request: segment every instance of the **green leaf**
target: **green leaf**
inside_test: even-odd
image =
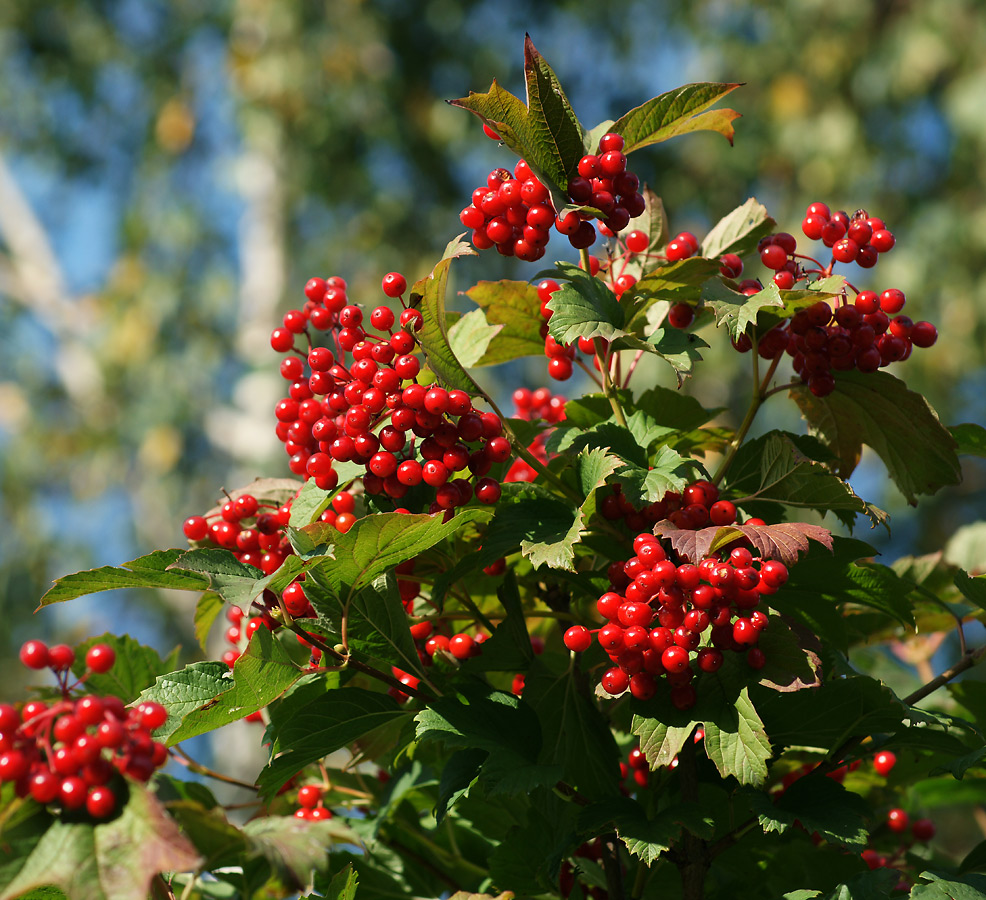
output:
[[[329,526],[318,524],[301,529],[318,544],[330,535],[333,541],[334,558],[319,564],[322,576],[340,599],[347,600],[378,577],[402,562],[416,556],[457,532],[468,523],[488,521],[494,513],[490,509],[470,507],[461,510],[446,523],[440,515],[389,513],[378,513],[358,519],[348,533],[340,534]]]
[[[778,748],[793,745],[826,748],[835,748],[849,737],[896,731],[906,717],[906,710],[890,689],[875,679],[863,675],[823,682],[816,690],[790,693],[765,693],[758,697],[758,708],[765,720],[771,739]]]
[[[208,636],[215,621],[222,611],[224,606],[223,599],[217,594],[210,592],[204,592],[197,602],[194,617],[194,627],[195,635],[203,652],[207,651]]]
[[[566,266],[565,271],[570,280],[553,293],[546,307],[553,312],[548,322],[550,336],[560,343],[567,346],[582,338],[603,338],[609,341],[627,334],[623,329],[625,318],[624,310],[615,296],[599,279],[591,277],[575,267]]]
[[[761,634],[758,644],[766,656],[766,665],[760,671],[760,684],[773,690],[787,692],[814,688],[822,684],[819,672],[821,665],[820,653],[822,648],[815,635],[806,629],[779,616],[773,616],[770,620],[770,626]]]
[[[931,872],[922,872],[920,878],[932,883],[924,885],[915,884],[910,893],[911,900],[984,900],[986,896],[986,877],[978,875],[967,875],[963,878],[954,880],[944,878]]]
[[[631,503],[638,507],[661,501],[667,492],[680,493],[693,475],[694,461],[683,457],[670,447],[662,446],[655,457],[651,466],[645,467],[629,464],[620,469],[617,475],[617,481],[623,486],[623,491]]]
[[[487,94],[470,93],[468,97],[449,101],[451,105],[472,111],[497,132],[504,143],[519,156],[525,159],[542,181],[556,193],[565,188],[570,177],[575,173],[579,159],[583,156],[584,131],[573,111],[554,73],[527,36],[525,40],[525,72],[528,96],[526,105],[515,96],[499,87],[495,79]]]
[[[328,887],[321,895],[326,900],[355,900],[358,884],[358,876],[350,863],[334,876]]]
[[[889,519],[883,511],[871,506],[857,496],[849,485],[823,465],[805,456],[786,432],[772,431],[754,440],[746,442],[735,457],[729,473],[728,486],[733,495],[740,496],[735,502],[745,509],[754,502],[770,502],[789,507],[814,509],[824,513],[830,510],[851,522],[857,513],[866,515],[874,525],[886,525]]]
[[[231,673],[223,663],[203,661],[157,679],[154,685],[141,694],[141,700],[155,700],[165,705],[169,713],[168,721],[155,733],[170,746],[188,738],[211,731],[244,717],[268,705],[299,679],[303,673],[267,628],[258,628],[246,649],[237,660]]]
[[[446,318],[445,298],[449,271],[452,261],[462,255],[474,255],[475,251],[466,243],[456,239],[449,244],[442,259],[436,265],[430,275],[414,284],[410,292],[410,306],[419,308],[424,320],[421,330],[417,336],[428,365],[439,381],[452,388],[461,389],[473,395],[483,393],[455,356],[450,346]]]
[[[680,391],[659,386],[655,386],[642,393],[637,401],[637,408],[651,417],[656,424],[676,432],[690,432],[710,421],[722,412],[723,408],[706,409],[697,399]]]
[[[528,356],[542,356],[544,351],[544,342],[540,335],[539,330],[544,321],[540,313],[540,301],[535,287],[528,282],[508,281],[489,282],[481,281],[465,292],[485,313],[486,320],[489,326],[499,328],[482,355],[473,365],[493,365]]]
[[[454,355],[464,367],[476,366],[486,353],[491,343],[504,326],[489,324],[482,309],[476,309],[459,318],[449,330],[448,335],[450,347]]]
[[[742,256],[753,251],[761,238],[769,234],[774,230],[776,223],[769,215],[765,207],[755,199],[751,197],[741,206],[724,216],[709,232],[702,243],[700,252],[702,256],[718,260],[723,254],[732,253]]]
[[[965,423],[955,426],[949,426],[949,431],[957,443],[956,452],[960,455],[973,455],[986,458],[986,428],[978,424],[972,423]]]
[[[578,161],[584,154],[584,130],[574,112],[554,72],[535,47],[529,35],[525,35],[525,71],[527,88],[528,124],[533,142],[534,162],[555,183],[565,188],[568,180],[576,174]]]
[[[966,873],[986,868],[986,841],[981,841],[967,853],[959,867],[959,873]]]
[[[170,570],[171,565],[186,551],[178,549],[157,551],[126,563],[119,567],[106,566],[66,576],[56,580],[53,587],[40,599],[39,608],[53,603],[66,601],[83,595],[121,588],[165,588],[181,590],[201,591],[208,587],[208,580],[200,575]]]
[[[719,273],[719,261],[699,257],[691,257],[655,269],[643,277],[620,297],[620,304],[625,311],[628,331],[643,328],[648,308],[662,299],[674,303],[690,301],[694,304],[698,302],[702,285]]]
[[[260,581],[258,577],[259,571],[256,567],[239,562],[229,550],[217,548],[206,548],[187,551],[171,564],[171,570],[193,572],[205,577],[209,587],[227,601],[244,609],[248,608],[254,599],[262,593],[264,587],[258,587]]]
[[[524,702],[532,705],[540,720],[544,743],[538,762],[561,765],[564,780],[590,800],[603,799],[617,794],[619,787],[619,752],[608,724],[596,706],[588,701],[580,692],[575,677],[567,670],[559,676],[551,674],[540,664],[530,669],[525,678]]]
[[[675,372],[679,388],[683,382],[683,378],[691,372],[694,363],[703,359],[699,350],[709,346],[704,340],[694,333],[672,328],[659,328],[647,338],[643,340],[633,335],[617,338],[611,345],[611,349],[616,350],[630,349],[652,353],[657,355],[670,365]]]
[[[644,716],[634,713],[631,728],[633,734],[638,736],[640,748],[644,754],[651,770],[670,766],[672,762],[691,735],[697,723],[691,721],[684,725],[671,725],[649,716]]]
[[[825,398],[817,398],[802,386],[796,386],[791,392],[812,432],[827,444],[839,460],[839,474],[845,479],[855,470],[864,442],[882,458],[891,478],[910,504],[916,503],[916,494],[933,494],[941,487],[958,483],[961,475],[955,440],[941,424],[936,413],[923,396],[909,390],[902,381],[885,372],[861,373],[855,372],[836,372],[836,389]]]
[[[302,705],[295,703],[272,707],[269,731],[275,739],[275,756],[259,777],[258,785],[264,797],[270,797],[303,767],[318,760],[379,728],[409,715],[388,695],[350,686],[319,694]]]
[[[373,583],[350,595],[348,600],[322,595],[315,585],[321,585],[325,576],[316,576],[308,592],[309,600],[319,615],[320,623],[327,620],[333,634],[341,636],[343,613],[347,616],[349,646],[352,651],[419,675],[423,675],[417,651],[410,634],[407,614],[400,598],[395,573],[391,570],[375,579]]]
[[[0,900],[12,900],[35,888],[50,885],[60,888],[73,900],[144,900],[148,895],[151,883],[158,873],[194,869],[199,862],[199,855],[151,793],[144,786],[128,782],[129,798],[116,817],[95,826],[88,822],[54,819],[29,849],[23,843],[19,845],[24,855],[3,866]],[[6,825],[0,837],[6,837]]]
[[[634,150],[686,133],[703,130],[715,131],[723,135],[732,143],[734,132],[732,121],[740,115],[731,108],[704,112],[740,84],[699,83],[686,85],[652,99],[621,117],[612,127],[613,132],[623,135],[625,142],[624,152],[628,154]]]
[[[116,652],[116,662],[107,673],[92,673],[85,683],[94,692],[101,695],[113,695],[130,704],[145,688],[154,683],[156,677],[171,670],[176,662],[173,656],[163,661],[155,649],[143,645],[128,635],[117,636],[110,632],[98,637],[93,637],[80,644],[76,651],[76,659],[72,668],[74,673],[80,677],[86,672],[85,655],[89,648],[96,644],[106,644]]]
[[[530,637],[514,571],[508,567],[502,583],[497,590],[497,596],[507,615],[498,625],[491,636],[482,646],[482,653],[470,662],[470,670],[475,671],[527,671],[534,658]]]
[[[760,792],[751,795],[752,808],[765,832],[784,832],[797,821],[809,832],[818,832],[827,840],[859,851],[866,846],[869,834],[865,821],[868,814],[867,804],[860,797],[832,779],[822,775],[809,775],[795,781],[777,799]]]
[[[704,745],[709,758],[716,766],[722,777],[734,776],[742,784],[762,785],[767,773],[766,761],[771,757],[770,743],[762,721],[748,695],[748,690],[744,688],[737,699],[735,705],[724,709],[710,721],[706,721]]]
[[[784,302],[776,285],[772,282],[756,294],[748,296],[732,289],[722,279],[713,279],[706,282],[702,292],[702,299],[714,310],[718,325],[725,325],[731,338],[736,339],[745,332],[750,325],[756,323],[759,312],[764,309],[771,310],[784,307]]]
[[[954,576],[954,583],[965,598],[981,609],[986,610],[986,574],[974,577],[962,570],[958,570]]]

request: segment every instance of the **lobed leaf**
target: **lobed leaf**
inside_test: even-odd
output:
[[[941,424],[934,410],[923,396],[909,390],[903,382],[886,372],[864,373],[855,372],[836,372],[836,388],[828,397],[817,398],[803,385],[795,385],[791,392],[809,426],[809,431],[825,442],[838,459],[838,474],[847,479],[858,463],[864,443],[872,448],[883,461],[891,478],[910,504],[914,504],[918,494],[933,494],[943,486],[957,484],[961,477],[956,440]]]
[[[679,554],[696,564],[710,554],[742,538],[747,538],[763,559],[777,559],[790,568],[797,562],[800,555],[809,550],[809,540],[815,541],[832,550],[832,535],[826,528],[806,523],[783,523],[759,526],[747,525],[713,526],[693,531],[680,529],[669,520],[664,520],[654,525],[654,533],[668,539]]]
[[[780,796],[772,798],[766,794],[758,792],[750,795],[753,810],[765,832],[784,832],[798,821],[809,833],[816,832],[827,840],[855,850],[863,849],[867,844],[869,832],[865,822],[869,811],[867,805],[860,796],[850,791],[832,779],[820,774],[809,774],[790,785]]]

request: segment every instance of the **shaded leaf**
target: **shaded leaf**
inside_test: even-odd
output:
[[[699,301],[701,285],[718,274],[719,265],[717,261],[700,257],[690,257],[652,270],[621,295],[620,304],[625,310],[628,330],[643,329],[648,309],[656,302],[664,299],[672,303],[691,301],[694,305]]]
[[[821,667],[821,646],[816,636],[806,629],[788,621],[784,617],[772,616],[768,627],[759,638],[758,645],[765,655],[767,661],[760,673],[760,684],[773,690],[787,692],[817,687],[822,683],[819,671]]]
[[[817,398],[801,385],[791,391],[812,433],[824,441],[839,459],[839,475],[846,478],[853,472],[859,460],[863,444],[870,446],[883,461],[891,478],[910,504],[916,503],[917,494],[932,494],[944,486],[958,483],[961,476],[955,439],[941,424],[934,410],[923,396],[909,390],[903,382],[888,373],[836,372],[836,389],[827,397]]]
[[[294,704],[272,709],[269,733],[275,738],[274,757],[260,775],[258,785],[263,796],[270,797],[303,767],[385,725],[409,715],[388,695],[350,686],[321,693],[302,705]]]
[[[948,430],[957,443],[956,452],[960,455],[971,455],[986,457],[986,428],[978,424],[972,423],[965,423],[955,426],[950,426]]]
[[[854,849],[864,849],[869,836],[865,821],[869,811],[863,799],[834,780],[823,775],[810,774],[797,780],[775,799],[761,792],[750,795],[752,808],[765,832],[783,832],[798,821],[809,833],[817,832],[827,840]]]
[[[85,655],[89,648],[96,644],[106,644],[113,649],[116,655],[116,662],[108,672],[91,674],[86,681],[87,686],[94,692],[101,695],[113,695],[128,703],[134,700],[144,689],[153,684],[156,677],[174,668],[175,662],[174,654],[164,661],[153,648],[142,645],[129,635],[119,636],[108,632],[102,636],[90,638],[76,648],[76,659],[72,669],[79,678],[86,672]]]
[[[224,604],[223,599],[217,594],[210,592],[204,592],[197,602],[194,617],[194,629],[196,638],[203,652],[207,652],[207,645],[209,634],[214,623],[223,610]]]
[[[857,513],[866,515],[873,524],[887,525],[888,517],[883,511],[871,506],[857,496],[849,485],[825,466],[808,458],[785,432],[773,431],[754,440],[746,442],[737,454],[729,471],[729,488],[740,496],[735,502],[745,508],[751,502],[773,502],[789,507],[814,509],[823,512],[845,513],[850,523]]]

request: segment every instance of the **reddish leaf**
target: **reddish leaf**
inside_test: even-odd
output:
[[[654,533],[668,539],[678,554],[695,563],[742,537],[747,538],[763,559],[776,559],[788,566],[794,565],[801,553],[807,552],[809,539],[822,543],[827,549],[832,550],[832,535],[826,528],[805,523],[786,523],[758,526],[749,525],[713,526],[695,531],[680,529],[667,519],[654,526]]]

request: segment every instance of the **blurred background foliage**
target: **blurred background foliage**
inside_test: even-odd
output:
[[[986,420],[983,359],[986,301],[986,11],[978,0],[842,0],[627,2],[605,10],[581,3],[528,4],[510,0],[213,0],[10,0],[0,6],[0,609],[6,622],[4,660],[27,635],[74,639],[112,627],[165,649],[179,639],[191,649],[191,601],[104,595],[29,619],[39,597],[56,576],[180,544],[182,518],[211,507],[221,488],[288,471],[269,414],[281,391],[268,333],[312,274],[345,276],[353,298],[374,305],[382,300],[378,279],[391,269],[422,277],[460,226],[456,215],[493,165],[513,165],[509,152],[484,138],[477,119],[444,103],[497,81],[522,95],[522,41],[525,30],[556,70],[583,121],[590,126],[688,81],[745,81],[726,103],[742,112],[734,148],[714,134],[691,135],[635,154],[630,165],[664,197],[673,229],[705,230],[751,194],[765,203],[783,228],[797,234],[803,208],[815,199],[885,217],[898,245],[874,272],[874,285],[904,289],[912,317],[936,321],[942,334],[935,349],[916,353],[899,374],[930,398],[946,423]],[[965,484],[910,511],[883,484],[880,463],[861,467],[859,493],[897,514],[891,554],[937,550],[956,527],[982,516],[986,470],[971,464]],[[720,346],[694,386],[703,401],[737,407],[746,389],[736,355]],[[536,266],[508,265],[487,255],[461,263],[458,287],[482,277],[532,277]],[[532,360],[500,383],[545,384],[545,360]],[[774,423],[794,427],[794,409],[776,400]]]

